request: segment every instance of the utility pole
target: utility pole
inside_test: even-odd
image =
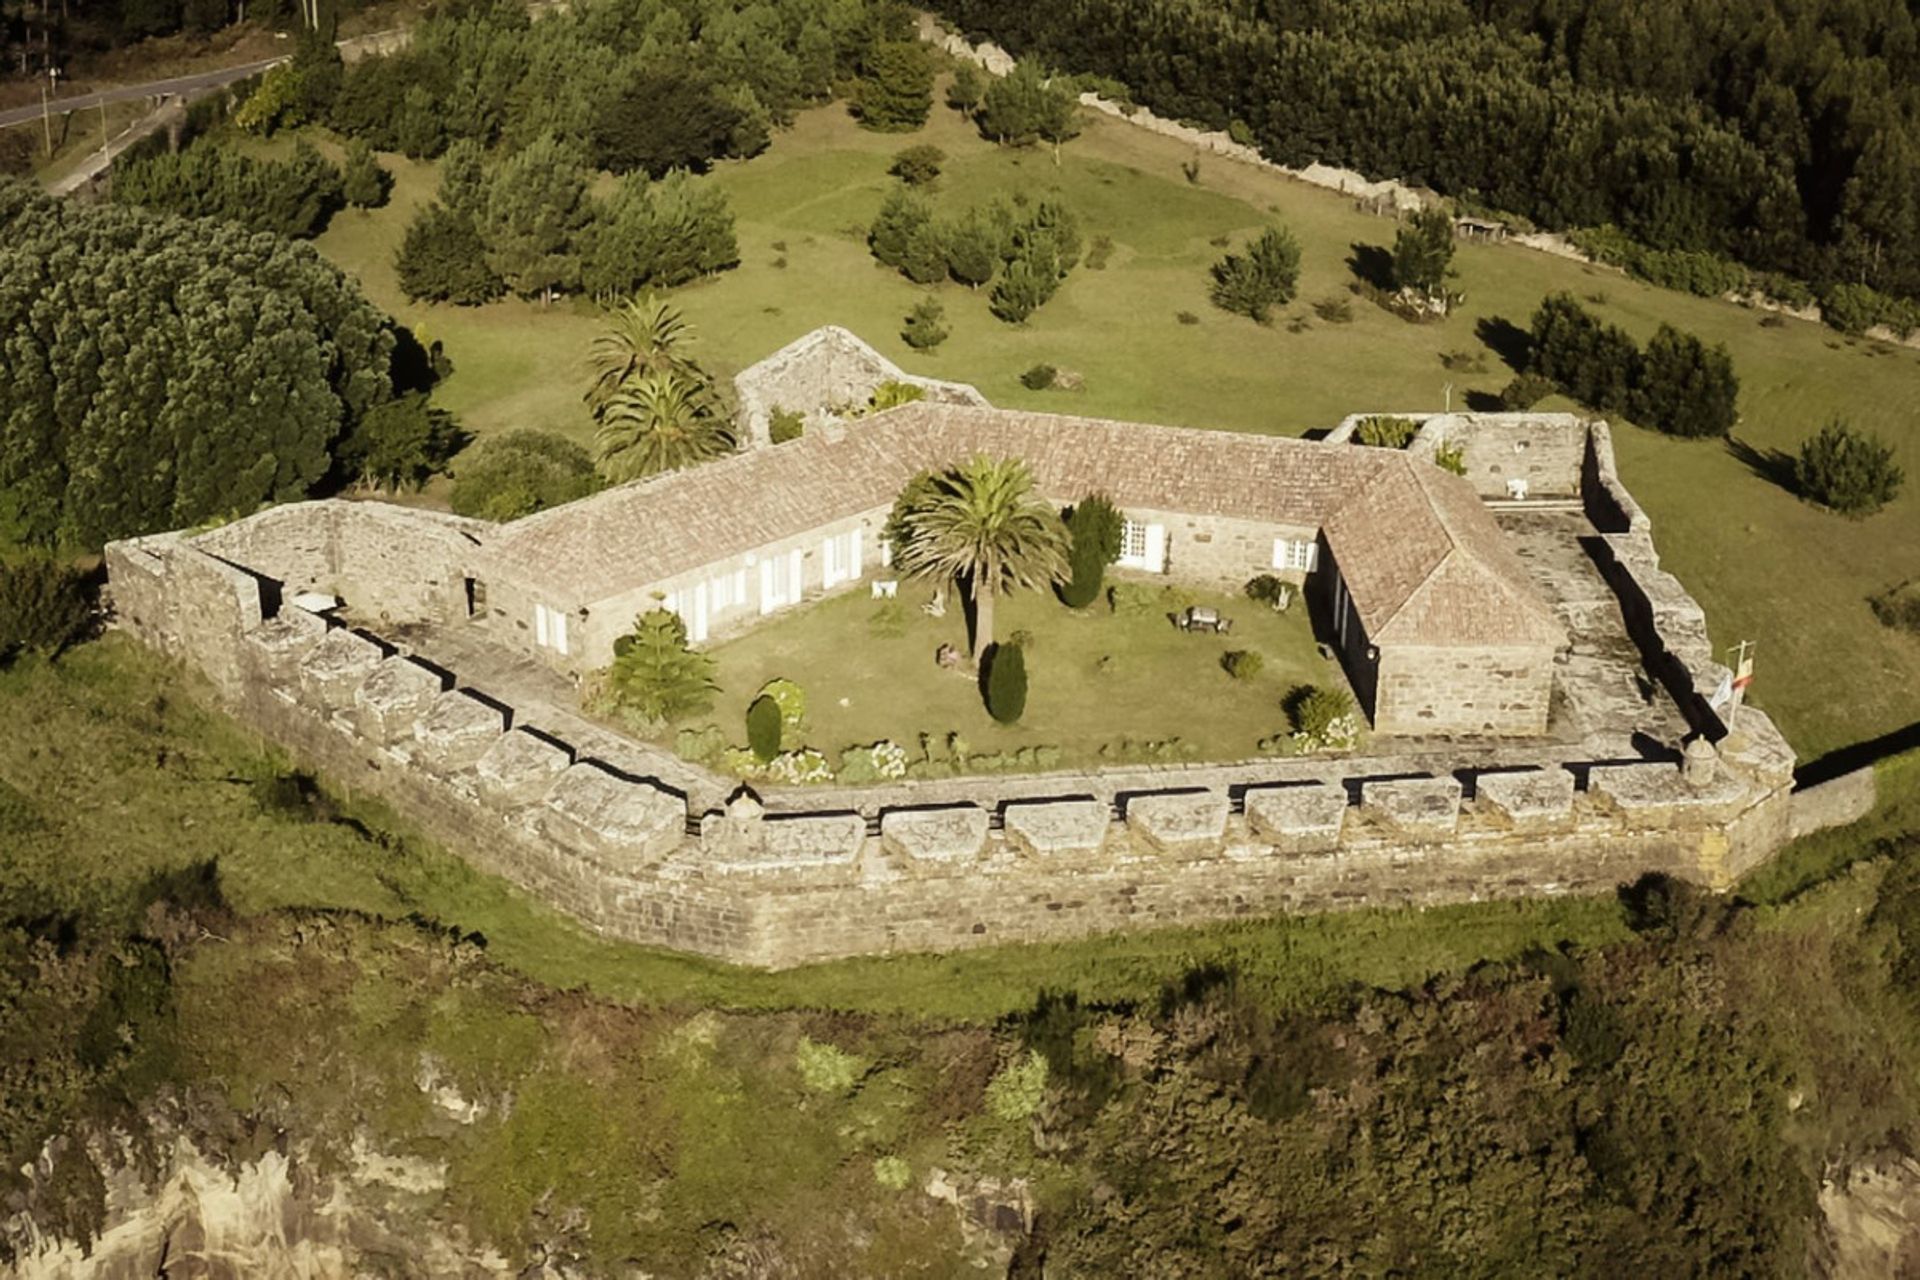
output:
[[[103,96],[99,104],[102,135],[102,162],[107,194],[111,195],[111,155],[109,145],[106,103]]]

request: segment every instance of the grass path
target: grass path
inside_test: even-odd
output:
[[[1352,246],[1391,243],[1393,223],[1357,211],[1347,199],[1245,164],[1204,156],[1197,184],[1181,175],[1190,153],[1174,141],[1098,116],[1061,156],[992,148],[944,110],[916,135],[864,133],[836,107],[805,112],[762,157],[715,171],[737,211],[742,266],[674,295],[698,328],[701,357],[727,375],[823,322],[847,325],[913,372],[973,381],[995,402],[1280,435],[1324,427],[1356,409],[1428,410],[1503,386],[1511,373],[1476,333],[1490,319],[1524,326],[1544,294],[1565,288],[1644,339],[1663,320],[1730,347],[1743,383],[1740,438],[1758,449],[1791,450],[1835,413],[1893,440],[1909,473],[1920,477],[1920,352],[1842,338],[1820,327],[1641,285],[1611,271],[1511,247],[1462,245],[1456,261],[1466,306],[1442,324],[1411,326],[1355,298],[1350,323],[1323,322],[1311,304],[1348,297]],[[1677,442],[1627,426],[1615,433],[1626,479],[1652,516],[1663,557],[1706,607],[1718,643],[1759,642],[1754,701],[1774,713],[1802,756],[1814,756],[1920,719],[1920,639],[1883,630],[1865,604],[1869,594],[1920,572],[1920,492],[1864,523],[1813,510],[1752,471],[1721,444]],[[940,286],[953,336],[935,355],[913,353],[897,336],[902,316],[925,291],[872,262],[860,234],[888,187],[891,155],[914,142],[934,142],[950,157],[935,200],[947,212],[999,195],[1057,193],[1115,247],[1106,270],[1080,269],[1026,328],[1007,327],[989,316],[984,294]],[[390,209],[340,214],[319,248],[361,277],[374,300],[450,351],[458,367],[442,398],[477,433],[533,425],[587,438],[582,361],[597,327],[589,305],[504,302],[476,310],[408,305],[394,284],[391,262],[412,209],[430,196],[433,166],[391,158],[398,182]],[[1206,268],[1223,250],[1276,216],[1298,235],[1305,253],[1299,300],[1268,329],[1217,311],[1206,302]],[[1080,392],[1029,392],[1017,376],[1042,361],[1084,374]]]

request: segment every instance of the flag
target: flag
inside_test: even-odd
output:
[[[1721,682],[1709,700],[1709,706],[1716,711],[1729,704],[1733,698],[1735,686],[1733,674],[1729,671],[1724,674]]]

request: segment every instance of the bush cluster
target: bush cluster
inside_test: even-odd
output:
[[[1895,463],[1893,447],[1872,434],[1859,431],[1836,418],[1803,444],[1793,468],[1794,483],[1801,495],[1840,513],[1857,517],[1872,514],[1897,496],[1904,479],[1903,470]]]
[[[1602,412],[1620,412],[1666,433],[1686,437],[1719,437],[1727,435],[1736,421],[1738,382],[1725,346],[1708,347],[1697,338],[1663,324],[1643,352],[1625,331],[1597,320],[1568,293],[1548,296],[1533,318],[1526,373],[1547,380],[1572,397]]]

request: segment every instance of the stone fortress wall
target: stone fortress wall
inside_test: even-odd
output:
[[[1659,565],[1646,518],[1616,478],[1606,426],[1543,416],[1531,426],[1504,418],[1466,454],[1489,487],[1523,454],[1541,491],[1577,494],[1600,533],[1604,566],[1649,664],[1696,730],[1679,759],[1591,760],[1566,743],[1538,742],[1355,758],[1310,758],[898,783],[858,789],[782,789],[706,807],[658,780],[624,774],[555,737],[517,725],[515,711],[380,639],[309,612],[292,601],[301,582],[328,590],[350,539],[356,588],[396,605],[452,588],[416,572],[464,535],[460,521],[369,504],[339,504],[328,531],[259,517],[209,538],[167,534],[112,544],[107,552],[118,627],[206,674],[231,713],[334,782],[378,794],[434,838],[608,936],[772,968],[852,955],[1068,939],[1117,930],[1369,905],[1426,905],[1604,890],[1653,870],[1723,888],[1805,828],[1858,815],[1859,791],[1801,806],[1791,790],[1792,753],[1762,712],[1749,708],[1733,734],[1707,701],[1721,680],[1699,608]],[[1471,436],[1474,417],[1428,418],[1432,431]]]

